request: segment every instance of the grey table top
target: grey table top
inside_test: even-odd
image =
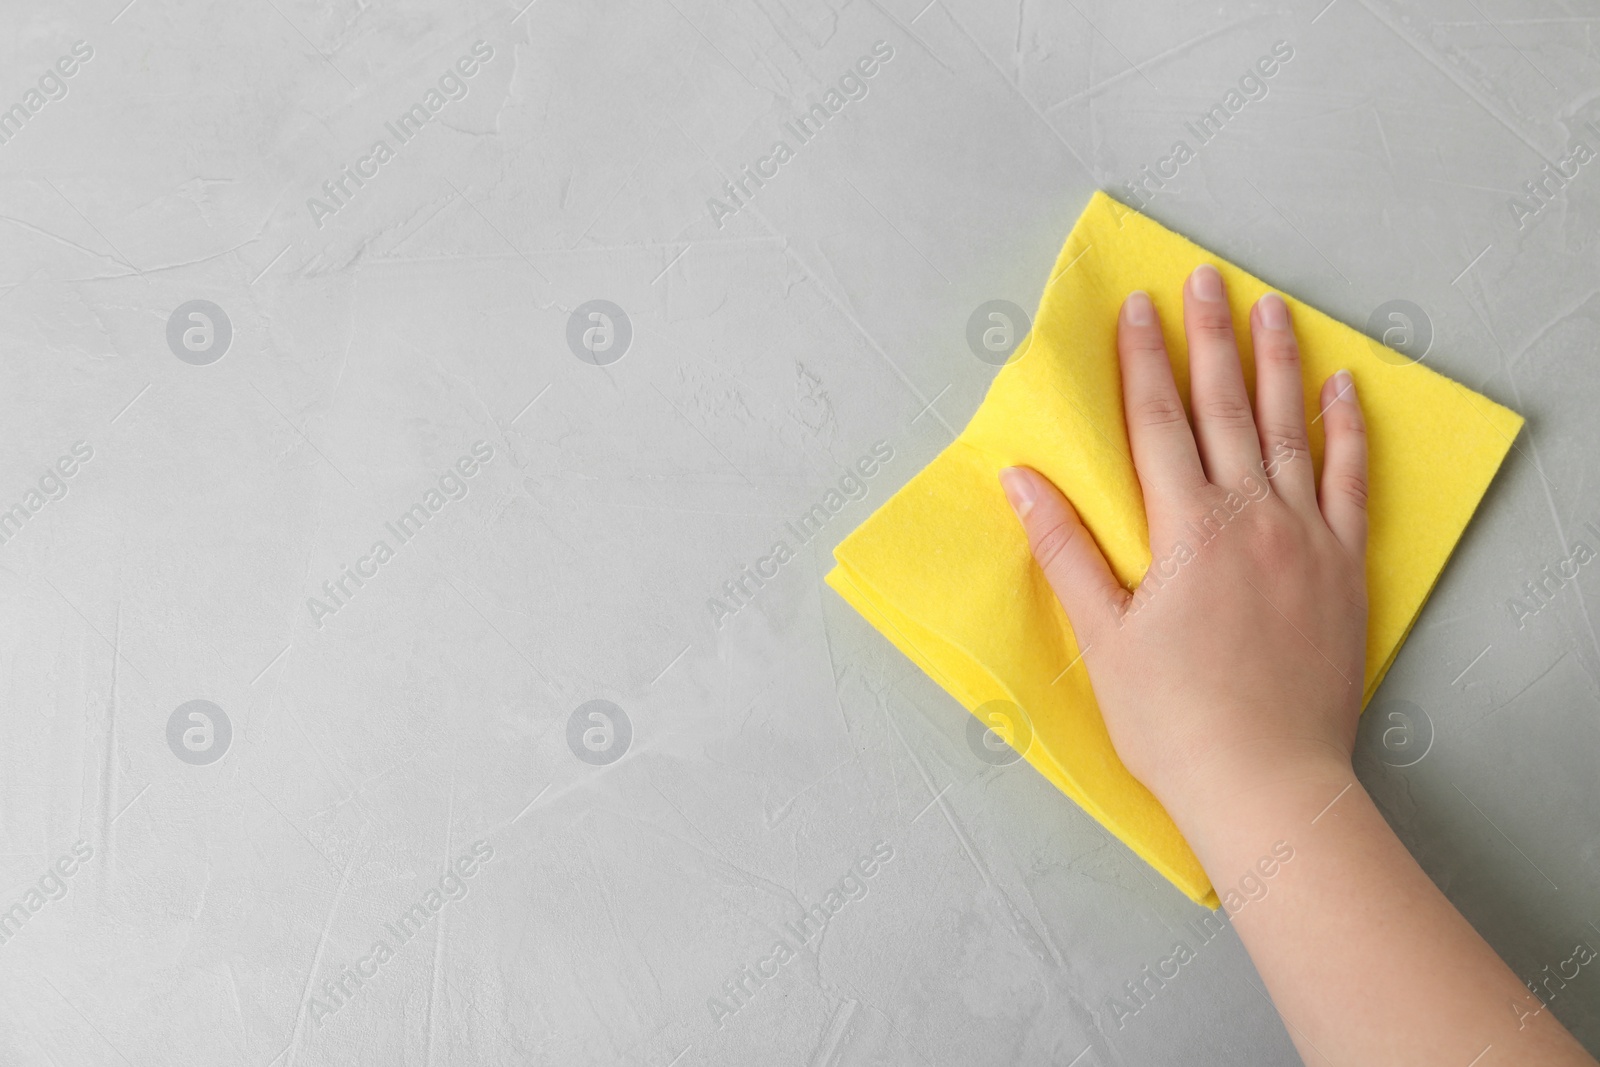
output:
[[[1582,2],[988,5],[967,0],[707,4],[682,1],[233,5],[111,0],[10,11],[0,54],[0,334],[5,346],[0,448],[0,664],[5,690],[0,767],[0,1060],[7,1064],[1036,1064],[1297,1063],[1243,948],[1024,764],[992,768],[967,749],[964,712],[821,583],[832,545],[949,442],[995,372],[967,346],[967,318],[990,299],[1033,307],[1064,234],[1097,187],[1357,327],[1392,301],[1408,301],[1431,366],[1523,412],[1530,420],[1366,719],[1362,777],[1430,874],[1525,979],[1600,941],[1600,729],[1595,595],[1596,503],[1600,10]],[[1600,980],[1586,969],[1550,1006],[1600,1052]],[[1146,1002],[1125,989],[1182,939],[1195,958]],[[803,541],[787,525],[835,490],[846,498],[829,524]]]

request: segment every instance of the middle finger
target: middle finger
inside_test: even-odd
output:
[[[1221,275],[1211,264],[1203,264],[1192,273],[1185,286],[1184,315],[1189,357],[1191,407],[1201,460],[1211,483],[1233,488],[1245,477],[1260,470],[1262,462],[1258,433],[1244,381],[1229,307]]]

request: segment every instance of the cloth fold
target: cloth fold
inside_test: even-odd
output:
[[[1017,738],[1029,763],[1197,903],[1216,908],[1219,900],[1199,862],[1161,805],[1123,766],[1111,745],[1066,615],[1035,563],[997,482],[1003,466],[1028,465],[1048,476],[1070,498],[1124,585],[1137,583],[1151,562],[1145,513],[1124,424],[1114,330],[1121,301],[1134,288],[1148,291],[1160,314],[1180,393],[1188,394],[1187,353],[1182,327],[1182,286],[1187,275],[1202,262],[1214,263],[1223,275],[1253,396],[1249,309],[1269,288],[1263,282],[1098,191],[1067,238],[1045,288],[1032,329],[958,438],[838,545],[827,584],[970,712],[1014,705],[1022,710]],[[1363,707],[1377,688],[1522,425],[1522,417],[1286,295],[1301,348],[1313,461],[1320,474],[1323,443],[1317,401],[1321,382],[1338,368],[1350,369],[1366,414],[1370,448],[1369,617]]]

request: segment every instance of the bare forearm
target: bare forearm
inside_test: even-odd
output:
[[[1333,760],[1262,785],[1239,784],[1229,795],[1188,806],[1188,817],[1179,816],[1306,1063],[1491,1066],[1499,1064],[1591,1065],[1595,1063],[1468,924],[1409,855],[1346,764]]]
[[[1264,294],[1249,312],[1256,388],[1249,392],[1221,272],[1202,263],[1185,283],[1182,312],[1188,350],[1189,396],[1180,395],[1159,310],[1148,293],[1129,293],[1116,326],[1125,420],[1149,520],[1151,552],[1186,560],[1181,580],[1162,574],[1158,594],[1135,601],[1069,500],[1036,470],[1009,467],[1000,477],[1040,566],[1069,617],[1109,733],[1126,768],[1162,800],[1201,859],[1307,1062],[1345,1065],[1597,1067],[1429,881],[1393,834],[1350,769],[1366,668],[1367,431],[1354,376],[1343,370],[1324,380],[1309,422],[1299,351],[1288,306],[1277,294]],[[1187,541],[1213,514],[1233,517],[1194,553]],[[1319,473],[1312,462],[1307,428],[1317,421],[1324,441]]]

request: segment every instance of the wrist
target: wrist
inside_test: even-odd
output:
[[[1324,745],[1313,749],[1288,748],[1277,751],[1272,759],[1219,764],[1194,780],[1180,803],[1169,811],[1210,878],[1225,911],[1232,917],[1250,902],[1264,899],[1276,883],[1275,872],[1322,835],[1316,832],[1342,820],[1343,815],[1355,815],[1371,801],[1357,780],[1349,757]]]
[[[1319,817],[1321,809],[1356,780],[1350,754],[1333,744],[1301,740],[1272,740],[1238,746],[1196,765],[1180,785],[1159,798],[1192,845],[1227,835],[1230,828],[1286,819],[1302,822]]]

